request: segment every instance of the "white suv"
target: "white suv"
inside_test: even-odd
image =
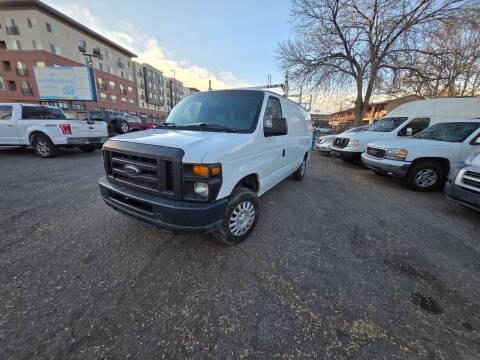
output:
[[[78,120],[67,120],[64,113],[59,108],[46,106],[28,104],[12,103],[0,103],[0,146],[25,146],[32,145],[37,155],[44,158],[52,157],[56,155],[58,146],[68,146],[66,147],[78,146],[82,151],[89,152],[94,151],[99,148],[108,138],[107,127],[106,123],[102,121]]]
[[[303,179],[311,145],[311,124],[306,110],[290,100],[271,92],[259,90],[225,90],[196,93],[187,97],[174,108],[163,125],[155,129],[121,135],[110,139],[103,147],[106,176],[99,181],[101,193],[106,203],[121,212],[143,221],[174,232],[214,232],[219,240],[227,244],[236,244],[242,241],[252,232],[260,214],[258,197],[287,177],[291,175],[297,180]]]
[[[467,120],[460,122],[448,122],[438,123],[409,138],[401,140],[377,141],[367,144],[367,150],[361,156],[364,165],[381,174],[405,178],[407,185],[415,191],[430,191],[438,189],[443,185],[450,170],[463,163],[465,159],[480,149],[480,120]]]

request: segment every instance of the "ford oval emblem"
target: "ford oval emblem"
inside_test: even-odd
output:
[[[140,174],[141,170],[136,166],[131,164],[128,164],[123,167],[123,168],[126,173],[131,176],[136,176]]]

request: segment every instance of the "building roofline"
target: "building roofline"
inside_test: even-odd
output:
[[[38,0],[8,0],[0,2],[0,10],[5,9],[14,9],[18,10],[37,9],[73,27],[86,34],[98,39],[102,42],[122,53],[133,58],[138,56],[134,53],[117,44],[85,26],[50,6]]]

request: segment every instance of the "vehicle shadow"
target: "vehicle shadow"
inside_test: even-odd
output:
[[[40,158],[35,153],[32,147],[25,147],[27,148],[19,147],[0,147],[0,156],[10,157],[25,158]],[[99,149],[91,153],[86,153],[77,148],[59,148],[58,151],[57,158],[68,157],[72,157],[83,156],[81,157],[96,155],[98,156],[101,152]]]

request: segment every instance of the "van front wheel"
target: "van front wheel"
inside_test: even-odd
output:
[[[302,181],[304,178],[306,170],[306,159],[304,158],[300,166],[293,174],[293,179],[297,181]]]
[[[406,177],[406,181],[409,188],[416,191],[424,192],[433,191],[438,189],[445,184],[446,177],[446,172],[441,164],[437,162],[433,161],[423,161],[413,165],[409,170]]]
[[[221,229],[213,233],[216,239],[227,245],[235,245],[244,241],[250,234],[253,230],[259,217],[259,203],[256,194],[248,188],[238,187],[233,192],[224,215]]]

